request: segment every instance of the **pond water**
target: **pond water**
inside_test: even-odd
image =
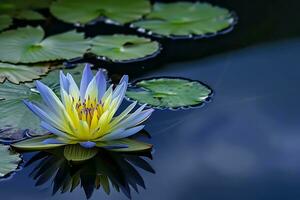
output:
[[[299,91],[300,79],[299,57],[300,47],[300,39],[293,36],[300,36],[299,25],[273,25],[272,22],[278,19],[276,15],[281,8],[277,2],[271,5],[271,1],[261,2],[264,8],[273,14],[268,15],[258,9],[257,14],[261,17],[268,16],[267,20],[257,24],[257,33],[254,32],[256,15],[253,20],[249,12],[243,13],[249,7],[254,8],[261,4],[254,2],[250,7],[250,2],[243,4],[228,0],[223,2],[227,7],[233,6],[240,18],[240,23],[233,32],[226,35],[201,41],[161,41],[166,48],[159,56],[148,61],[132,64],[132,69],[129,64],[108,66],[108,71],[113,74],[128,73],[132,79],[166,76],[183,77],[204,82],[210,86],[214,92],[212,100],[200,108],[176,111],[164,110],[156,110],[147,122],[146,130],[152,135],[150,141],[154,146],[153,160],[145,159],[155,170],[155,174],[150,173],[142,170],[138,170],[145,182],[146,190],[139,188],[139,194],[132,190],[132,199],[150,200],[155,199],[170,199],[211,200],[228,199],[235,200],[300,199],[300,193],[300,122],[300,95]],[[77,188],[71,193],[51,195],[52,191],[52,181],[36,188],[34,179],[28,177],[30,173],[37,165],[34,163],[18,172],[6,180],[0,181],[0,191],[1,199],[14,200],[40,199],[65,200],[77,200],[86,198],[82,188]],[[90,199],[127,199],[124,195],[111,188],[111,193],[108,197],[102,190],[95,191]],[[93,30],[100,26],[86,28],[91,35],[96,34]],[[28,161],[33,154],[24,154],[24,161]],[[284,15],[286,20],[292,17]],[[48,32],[57,32],[60,28]],[[268,30],[264,23],[270,25]]]

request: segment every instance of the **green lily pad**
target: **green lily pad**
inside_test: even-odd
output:
[[[21,0],[1,0],[0,9],[0,13],[8,15],[14,18],[20,19],[31,20],[42,20],[44,19],[43,15],[42,15],[35,10],[37,9],[41,9],[46,8],[50,6],[51,0],[25,0],[27,1]]]
[[[123,24],[139,19],[144,15],[150,12],[151,6],[149,0],[99,0],[57,0],[51,5],[50,10],[53,15],[57,18],[65,22],[70,23],[75,23],[86,24],[92,21],[101,17],[109,18],[111,22],[119,24]]]
[[[13,144],[11,146],[17,149],[22,150],[28,151],[43,150],[52,149],[58,147],[66,145],[64,144],[46,144],[42,142],[47,139],[53,138],[53,135],[45,135],[43,136],[39,136],[27,139]]]
[[[12,23],[12,18],[10,16],[6,15],[0,15],[0,31],[9,27]]]
[[[45,75],[49,70],[49,65],[44,65],[39,66],[37,65],[33,66],[17,65],[10,64],[6,63],[1,63],[0,61],[0,83],[2,83],[6,80],[10,81],[12,83],[19,84],[19,83],[31,81],[35,79],[40,79],[41,75]]]
[[[129,99],[137,101],[142,104],[147,104],[150,106],[158,108],[179,108],[199,105],[206,101],[212,92],[210,88],[198,81],[194,81],[186,79],[178,78],[152,78],[154,79],[143,80],[135,82],[129,89],[126,93],[126,95]]]
[[[84,161],[92,158],[98,153],[98,149],[95,148],[89,149],[84,148],[77,144],[78,145],[68,145],[64,147],[64,156],[67,160],[72,161]]]
[[[132,139],[126,138],[122,139],[103,142],[97,142],[95,146],[100,147],[106,149],[110,151],[121,152],[137,152],[141,151],[150,150],[152,147],[152,145]],[[46,139],[56,138],[56,136],[51,134],[47,135],[39,136],[31,138],[12,144],[13,147],[22,150],[30,151],[34,151],[50,149],[66,145],[67,144],[45,144],[42,142]],[[79,146],[80,145],[75,145],[71,144],[73,145],[68,145],[65,147],[64,154],[67,160],[79,161],[91,158],[95,154],[96,154],[97,149],[91,150],[91,152],[75,152],[78,151],[77,147],[73,147],[75,146]],[[123,147],[117,148],[117,146],[125,146]]]
[[[44,38],[44,30],[40,27],[30,27],[28,26],[23,28],[19,28],[15,30],[11,30],[0,33],[0,44],[5,47],[0,49],[0,60],[2,61],[14,63],[32,63],[59,60],[69,59],[82,56],[86,51],[89,47],[89,41],[84,39],[84,33],[78,33],[75,31],[71,31],[51,36]]]
[[[96,55],[101,56],[114,62],[121,62],[133,60],[140,59],[152,56],[158,52],[160,48],[159,43],[155,41],[151,41],[150,39],[133,35],[113,34],[115,35],[109,35],[99,36],[92,39],[92,47],[90,50],[90,52]]]
[[[139,28],[138,30],[142,31],[146,30],[150,33],[161,35],[169,37],[181,37],[185,36],[188,37],[193,35],[196,36],[202,36],[210,34],[215,34],[219,32],[232,26],[235,22],[233,14],[226,9],[211,5],[207,3],[203,3],[197,2],[194,3],[190,2],[176,2],[172,3],[156,3],[154,4],[152,12],[146,16],[143,20],[138,21],[131,24],[131,27],[135,27]]]
[[[38,118],[26,107],[22,101],[23,99],[27,99],[31,101],[40,102],[42,101],[39,94],[35,88],[33,83],[29,84],[24,84],[16,85],[8,82],[4,82],[6,83],[0,84],[0,111],[1,115],[0,120],[0,139],[3,135],[7,138],[7,131],[10,135],[14,135],[16,131],[18,135],[20,133],[22,138],[24,131],[30,130],[30,134],[39,135],[46,134],[45,130],[40,128],[40,122]],[[41,81],[46,84],[58,94],[59,94],[59,70],[54,70],[56,71],[51,71],[48,75],[42,78]],[[84,66],[80,66],[72,69],[65,69],[64,71],[67,73],[71,73],[75,80],[79,81],[81,78],[81,74]]]
[[[122,139],[115,140],[103,142],[97,142],[96,145],[97,147],[110,148],[108,147],[119,146],[126,146],[126,148],[113,148],[109,149],[110,151],[121,152],[134,152],[148,150],[152,148],[152,145],[132,139],[126,138]]]
[[[17,19],[30,20],[43,20],[46,18],[38,12],[37,11],[29,10],[24,10],[22,11],[21,11],[13,17]]]
[[[10,152],[9,146],[1,145],[0,146],[0,177],[3,177],[8,174],[14,171],[18,168],[18,166],[21,161],[20,155],[11,151]]]

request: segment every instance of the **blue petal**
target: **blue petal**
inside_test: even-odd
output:
[[[93,75],[92,71],[90,67],[90,64],[86,64],[84,69],[83,72],[83,73],[80,86],[80,94],[81,100],[83,100],[85,96],[86,90],[93,77]]]
[[[121,79],[119,83],[120,84],[124,82],[124,84],[125,82],[127,86],[129,79],[128,75],[124,75]]]
[[[62,117],[62,113],[64,108],[62,103],[60,100],[52,90],[47,86],[41,82],[40,81],[36,81],[36,87],[47,106],[51,108],[58,116],[56,117]]]
[[[78,87],[71,74],[68,73],[66,77],[68,79],[69,83],[70,84],[68,93],[77,101],[78,101],[80,94]]]
[[[44,129],[48,131],[53,134],[63,138],[74,139],[75,139],[75,138],[66,133],[62,131],[61,131],[58,129],[43,121],[42,121],[40,126]]]
[[[106,91],[107,86],[106,81],[105,75],[104,74],[102,70],[99,70],[96,75],[96,83],[98,90],[98,101],[100,101],[101,100],[103,96]]]
[[[141,123],[143,122],[150,117],[150,116],[154,110],[152,109],[147,109],[149,110],[145,110],[140,113],[136,116],[132,118],[133,119],[127,121],[125,125],[124,123],[124,126],[129,127],[136,126],[136,125]]]
[[[35,114],[43,121],[48,122],[46,123],[50,124],[55,127],[59,128],[63,128],[62,124],[58,121],[57,121],[50,116],[49,115],[48,113],[47,113],[37,106],[26,100],[23,100],[24,104]]]
[[[119,139],[124,138],[126,138],[140,131],[144,128],[144,125],[139,125],[141,126],[135,126],[137,127],[130,128],[126,130],[122,129],[117,130],[104,136],[99,140],[101,141],[107,141]]]
[[[94,142],[89,141],[85,142],[81,142],[79,143],[82,147],[87,148],[92,148],[97,144]]]
[[[64,71],[60,71],[60,83],[61,89],[62,87],[65,91],[69,91],[69,82],[63,72]]]
[[[144,108],[145,108],[146,104],[145,104],[141,106],[126,118],[118,123],[114,128],[114,129],[118,129],[125,126],[128,127],[129,127],[128,124],[133,120],[137,118]]]

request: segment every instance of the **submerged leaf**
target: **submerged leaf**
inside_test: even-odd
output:
[[[0,60],[13,63],[31,63],[48,61],[69,59],[82,56],[86,51],[89,47],[89,41],[84,39],[83,33],[78,33],[75,31],[71,31],[51,36],[44,39],[44,30],[40,27],[35,28],[27,26],[23,28],[19,28],[15,30],[11,30],[0,33],[0,44],[6,48],[0,48]]]
[[[8,82],[4,82],[6,83],[0,84],[0,111],[1,115],[0,122],[0,135],[6,135],[7,130],[13,135],[12,131],[15,131],[23,136],[26,129],[29,129],[31,134],[34,133],[37,135],[44,134],[47,132],[40,128],[40,121],[24,104],[22,100],[25,99],[37,102],[41,102],[41,98],[39,94],[35,88],[34,84],[24,84],[16,85]],[[59,72],[57,69],[56,71],[52,71],[46,76],[41,79],[42,82],[46,84],[58,94],[59,94]],[[64,71],[71,74],[77,82],[80,80],[82,71],[82,66],[71,69],[65,69]]]
[[[37,66],[39,65],[30,66],[20,65],[16,65],[5,63],[1,63],[0,61],[0,83],[3,83],[6,79],[11,82],[17,84],[34,80],[35,79],[39,79],[41,75],[45,75],[49,70],[49,65],[43,65]]]
[[[202,103],[211,95],[212,91],[205,85],[199,82],[185,79],[175,78],[154,78],[152,79],[139,81],[134,84],[132,88],[131,88],[126,92],[126,96],[131,99],[137,101],[142,104],[148,104],[149,106],[161,108],[175,108],[193,106],[198,105]]]
[[[136,20],[140,18],[144,15],[150,12],[150,2],[147,0],[85,0],[58,0],[53,3],[50,8],[51,13],[56,17],[61,20],[70,23],[76,23],[85,24],[90,22],[100,17],[105,17],[110,19],[115,23],[124,24]]]
[[[133,23],[131,27],[136,27],[144,31],[145,29],[153,33],[169,37],[175,36],[181,36],[214,34],[229,27],[233,25],[235,20],[232,14],[226,9],[211,5],[207,3],[203,3],[197,2],[194,3],[190,2],[175,2],[173,3],[156,3],[154,4],[152,12],[145,17],[145,19]]]
[[[90,52],[98,56],[102,56],[116,62],[128,61],[134,59],[139,59],[151,56],[155,54],[155,53],[159,51],[159,46],[158,42],[149,40],[151,39],[131,35],[113,34],[115,35],[109,35],[99,36],[92,39],[92,47]]]
[[[64,151],[64,156],[67,160],[72,161],[84,161],[93,158],[98,152],[99,151],[95,148],[89,149],[84,148],[77,144],[75,145],[69,145],[65,146]]]
[[[16,170],[17,169],[19,164],[21,160],[20,155],[11,151],[10,152],[9,146],[1,145],[0,146],[0,177],[2,177]]]
[[[6,15],[0,15],[0,31],[9,27],[12,23],[12,18],[10,16]]]

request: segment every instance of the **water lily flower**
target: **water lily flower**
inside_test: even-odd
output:
[[[100,69],[94,77],[89,65],[87,64],[83,71],[80,87],[79,88],[70,74],[65,74],[60,70],[60,98],[47,86],[40,81],[36,81],[36,88],[39,92],[45,104],[41,105],[25,100],[23,101],[31,111],[41,119],[41,127],[51,133],[51,137],[47,137],[41,142],[46,145],[51,144],[55,145],[78,144],[85,148],[91,148],[95,146],[114,146],[110,148],[126,148],[126,142],[119,140],[133,135],[140,131],[145,127],[141,124],[152,114],[153,109],[144,109],[145,105],[141,106],[133,112],[131,112],[136,106],[136,102],[132,103],[118,115],[115,115],[124,98],[128,83],[128,75],[123,76],[119,84],[114,88],[113,84],[107,88],[107,82],[103,71]],[[110,143],[110,141],[120,141],[120,143],[116,142]]]

